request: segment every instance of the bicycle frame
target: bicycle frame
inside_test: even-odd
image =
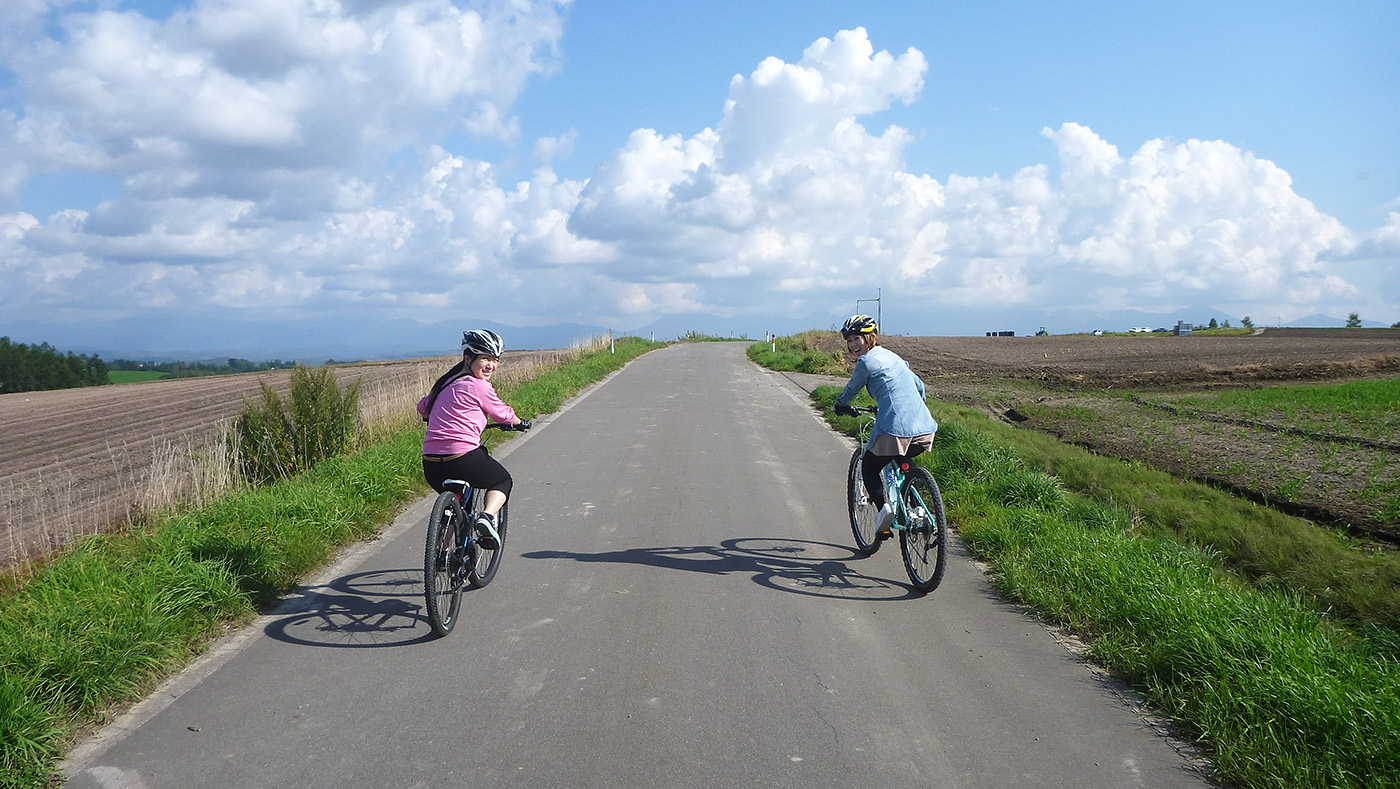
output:
[[[461,607],[461,595],[465,589],[485,587],[493,579],[500,564],[507,525],[508,507],[504,502],[496,515],[496,525],[501,543],[492,549],[482,548],[473,525],[486,497],[477,498],[479,491],[460,478],[443,480],[429,518],[425,545],[424,578],[425,609],[430,626],[438,636],[446,636],[456,624]],[[504,425],[487,425],[498,428],[508,427]]]
[[[472,511],[476,489],[469,485],[463,480],[449,479],[443,481],[443,487],[457,498],[459,510],[459,515],[463,523],[463,532],[467,535],[459,549],[474,544],[477,539],[474,529],[470,528],[469,516]]]
[[[937,587],[943,578],[948,543],[946,514],[937,482],[926,468],[914,466],[908,456],[893,458],[881,471],[882,482],[886,487],[886,498],[895,515],[889,527],[898,533],[904,564],[915,590],[926,593]],[[863,467],[867,456],[865,447],[875,421],[871,418],[860,421],[857,431],[862,445],[853,453],[849,467],[847,497],[851,527],[859,553],[869,556],[877,550],[882,539],[875,527],[875,514],[864,479]],[[873,415],[879,409],[858,406],[855,411]]]
[[[905,482],[907,471],[912,460],[897,456],[881,469],[881,479],[885,486],[886,501],[894,508],[895,519],[890,525],[891,529],[898,531],[910,529],[906,514],[903,498],[900,494]],[[869,418],[862,419],[858,428],[858,434],[863,456],[874,420],[875,408],[857,407],[857,411],[867,414]]]

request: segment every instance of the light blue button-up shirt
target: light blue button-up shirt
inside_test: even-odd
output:
[[[861,356],[855,366],[851,379],[836,400],[840,403],[849,405],[864,386],[878,405],[879,411],[870,434],[870,442],[883,433],[901,437],[912,437],[936,433],[937,424],[924,401],[925,385],[900,356],[880,346],[875,346]]]

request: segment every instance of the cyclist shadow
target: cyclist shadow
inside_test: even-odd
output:
[[[405,646],[435,639],[421,604],[423,584],[421,569],[368,571],[348,574],[323,585],[298,587],[272,614],[277,618],[263,629],[273,639],[309,646],[349,648],[373,648]]]
[[[569,559],[574,561],[631,564],[715,575],[748,575],[755,583],[778,591],[813,596],[869,600],[900,600],[921,597],[921,593],[906,583],[864,574],[851,567],[849,561],[865,558],[850,547],[828,543],[784,538],[754,538],[725,539],[719,546],[681,546],[638,548],[592,553],[546,550],[525,553],[522,557],[532,559]]]

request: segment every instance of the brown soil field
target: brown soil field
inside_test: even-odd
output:
[[[246,399],[258,399],[263,383],[285,394],[290,371],[280,371],[178,379],[63,390],[0,395],[0,524],[6,533],[0,545],[0,569],[22,558],[43,557],[78,535],[90,533],[124,521],[153,482],[153,466],[163,448],[175,447],[182,457],[196,456],[216,443],[222,427],[240,412]],[[360,378],[362,408],[385,398],[401,400],[410,413],[421,391],[459,357],[445,357],[335,365],[331,367],[341,384]],[[508,377],[512,371],[565,355],[568,351],[523,351],[505,356],[497,379]]]
[[[885,337],[883,343],[906,359],[939,399],[977,407],[1020,428],[1038,430],[1103,454],[1131,460],[1230,490],[1234,493],[1388,546],[1400,545],[1400,526],[1395,515],[1400,482],[1400,402],[1395,416],[1380,426],[1348,425],[1346,414],[1335,415],[1342,427],[1321,431],[1299,428],[1281,419],[1240,418],[1174,405],[1172,398],[1232,388],[1400,377],[1400,330],[1265,329],[1251,335],[1178,337],[1160,334],[1097,337],[1089,335],[1001,338],[973,337]],[[840,350],[840,338],[834,334],[821,347]]]
[[[1178,337],[1160,334],[1097,337],[1092,335],[1004,338],[885,338],[884,342],[929,378],[1007,378],[1033,380],[1064,388],[1128,388],[1142,390],[1269,384],[1290,381],[1328,380],[1379,375],[1400,375],[1400,330],[1264,329],[1250,335]]]

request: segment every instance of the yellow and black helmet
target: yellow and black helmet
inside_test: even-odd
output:
[[[846,320],[841,329],[842,336],[848,338],[854,335],[878,334],[879,328],[875,320],[864,314],[856,314]]]

